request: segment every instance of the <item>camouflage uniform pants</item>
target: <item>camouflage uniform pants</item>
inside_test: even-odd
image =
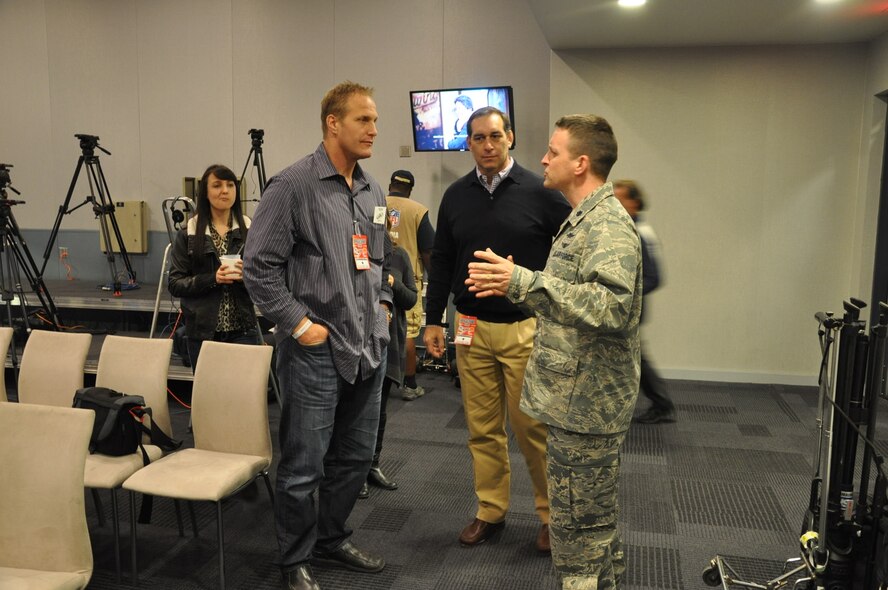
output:
[[[625,568],[623,552],[617,529],[618,505],[619,449],[626,433],[600,436],[570,432],[550,425],[548,436],[548,460],[547,464],[552,558],[565,590],[613,590],[618,588]]]

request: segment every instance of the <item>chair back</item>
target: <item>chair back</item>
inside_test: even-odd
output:
[[[100,353],[96,377],[96,386],[109,388],[128,395],[138,395],[143,397],[147,406],[151,408],[154,422],[169,436],[174,436],[172,432],[167,397],[167,382],[173,343],[172,339],[160,338],[155,339],[110,335],[105,338]]]
[[[8,350],[13,337],[14,332],[11,327],[0,327],[0,351],[5,359],[8,354]],[[8,401],[5,383],[5,379],[0,379],[0,402],[4,402]]]
[[[270,462],[272,452],[267,409],[267,389],[272,353],[271,346],[222,343],[211,341],[204,341],[195,371],[192,393],[192,418],[195,448],[220,452],[243,454],[264,457]]]
[[[95,416],[93,411],[71,408],[60,408],[38,405],[5,403],[0,405],[0,463],[2,470],[0,487],[0,567],[85,574],[87,581],[93,569],[93,559],[86,519],[84,500],[84,467]]]
[[[71,407],[76,390],[83,387],[84,367],[92,338],[91,334],[70,333],[41,330],[35,330],[30,333],[22,355],[19,373],[18,390],[18,402],[66,407]]]

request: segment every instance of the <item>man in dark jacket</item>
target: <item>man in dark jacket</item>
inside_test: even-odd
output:
[[[635,222],[641,242],[643,262],[643,296],[646,300],[649,294],[661,285],[661,268],[659,262],[659,243],[653,228],[639,217],[639,213],[645,209],[644,195],[637,183],[631,180],[614,181],[614,194]],[[642,344],[641,355],[641,367],[640,390],[651,402],[651,406],[644,412],[635,418],[635,422],[650,424],[674,421],[674,403],[669,399],[667,386],[651,362]],[[642,307],[642,319],[644,319],[644,311],[647,305]]]

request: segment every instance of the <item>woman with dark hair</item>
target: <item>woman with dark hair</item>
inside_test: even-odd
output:
[[[228,168],[219,164],[208,167],[201,179],[196,207],[196,214],[178,234],[173,245],[168,285],[169,292],[180,299],[192,369],[196,366],[203,340],[213,340],[222,342],[259,344],[254,307],[242,280],[242,263],[240,256],[244,246],[250,221],[243,213],[237,176]]]

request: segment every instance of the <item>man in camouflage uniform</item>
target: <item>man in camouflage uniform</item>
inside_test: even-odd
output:
[[[469,285],[478,297],[501,295],[538,317],[534,345],[525,376],[521,409],[548,425],[548,488],[551,511],[552,556],[564,589],[605,590],[618,589],[625,566],[617,528],[619,449],[630,423],[638,393],[640,365],[639,327],[642,287],[640,240],[632,220],[614,195],[612,184],[606,181],[617,156],[617,144],[608,122],[594,115],[572,115],[559,119],[543,160],[545,187],[561,189],[574,209],[555,239],[544,271],[532,272],[488,250],[474,253],[482,262],[469,263]]]

